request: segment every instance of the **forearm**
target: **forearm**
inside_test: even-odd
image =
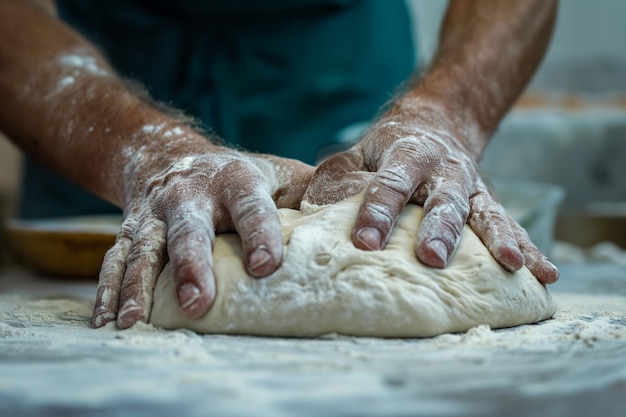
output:
[[[555,21],[557,2],[552,0],[452,0],[442,25],[438,50],[429,69],[409,85],[408,91],[395,102],[392,111],[430,113],[427,117],[450,124],[465,148],[476,159],[480,158],[489,139],[502,119],[528,83],[547,49]]]
[[[151,149],[164,146],[155,136],[181,124],[144,103],[127,89],[122,81],[92,45],[56,18],[52,8],[21,0],[0,0],[0,128],[28,154],[71,180],[116,204],[124,205],[126,192],[125,175],[142,150],[148,156]],[[206,142],[192,134],[192,140]]]

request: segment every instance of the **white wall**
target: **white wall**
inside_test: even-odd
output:
[[[619,90],[626,91],[626,0],[560,0],[556,29],[549,51],[533,82],[533,88],[552,90],[578,90],[603,93]],[[416,23],[415,32],[423,59],[431,57],[436,44],[439,26],[447,4],[445,0],[407,0],[413,12],[414,19]]]

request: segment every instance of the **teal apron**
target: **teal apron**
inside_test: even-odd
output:
[[[367,123],[413,70],[415,61],[409,13],[403,0],[219,0],[215,1],[111,0],[104,2],[73,0],[57,0],[60,17],[98,46],[121,75],[141,82],[153,97],[194,117],[229,143],[248,150],[294,158],[313,164],[320,150],[341,142],[351,126]],[[23,183],[21,215],[26,218],[111,213],[119,210],[27,159]]]

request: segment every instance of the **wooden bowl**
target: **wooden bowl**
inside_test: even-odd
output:
[[[105,253],[114,243],[122,221],[121,216],[109,215],[51,219],[31,220],[10,219],[6,223],[4,229],[5,238],[9,250],[18,259],[42,275],[81,278],[97,278]]]

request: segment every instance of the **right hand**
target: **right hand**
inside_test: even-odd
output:
[[[434,118],[427,107],[406,110],[398,105],[372,124],[361,140],[350,149],[332,156],[319,166],[304,197],[305,201],[315,204],[329,204],[363,191],[363,199],[355,219],[352,238],[356,247],[365,250],[383,250],[401,212],[409,202],[423,206],[424,213],[415,242],[415,253],[420,262],[432,268],[446,268],[459,246],[465,223],[469,224],[497,262],[509,272],[517,271],[525,265],[539,281],[545,284],[555,283],[560,273],[531,241],[526,231],[510,217],[499,203],[480,174],[476,155],[481,153],[467,146],[460,129],[438,112]]]
[[[100,327],[115,319],[119,328],[127,328],[139,321],[148,321],[152,302],[152,295],[156,280],[168,260],[171,265],[179,303],[184,313],[191,318],[201,317],[209,310],[215,298],[216,290],[212,258],[212,249],[216,233],[235,231],[241,236],[246,269],[250,275],[260,278],[269,275],[277,269],[282,260],[283,249],[281,228],[277,207],[297,208],[315,169],[298,161],[265,155],[243,153],[214,145],[193,131],[185,131],[185,137],[169,142],[155,151],[142,154],[138,152],[131,156],[123,181],[126,190],[125,219],[114,245],[105,256],[100,274],[93,320],[94,327]]]

